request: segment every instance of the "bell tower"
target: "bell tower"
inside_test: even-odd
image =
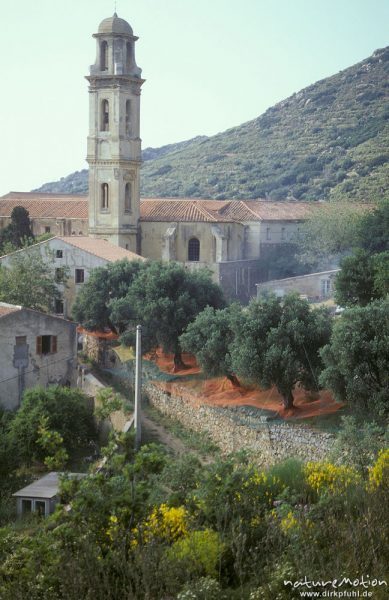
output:
[[[140,121],[140,101],[141,87],[144,81],[141,77],[141,69],[136,66],[134,48],[137,38],[129,24],[115,14],[111,17],[102,21],[94,37],[97,43],[97,55],[95,64],[90,67],[90,74],[86,78],[89,82],[90,114],[87,158],[89,166],[89,236],[97,238],[104,238],[114,244],[137,252],[138,227],[140,206],[140,178],[141,156]]]

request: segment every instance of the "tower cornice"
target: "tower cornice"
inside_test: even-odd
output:
[[[97,75],[89,75],[85,76],[85,80],[86,78],[92,86],[101,87],[98,85],[101,81],[105,83],[107,87],[112,87],[119,82],[136,84],[140,87],[146,80],[144,79],[126,74],[106,74],[102,73]]]

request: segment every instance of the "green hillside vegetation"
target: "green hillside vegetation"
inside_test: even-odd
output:
[[[367,59],[333,76],[319,81],[270,108],[258,118],[211,137],[202,137],[157,149],[146,149],[143,154],[145,161],[142,171],[142,195],[157,197],[206,197],[219,199],[232,198],[246,199],[255,198],[283,199],[290,197],[303,200],[316,199],[346,199],[375,201],[387,193],[389,186],[389,47],[376,51]],[[40,191],[82,192],[87,190],[86,171],[80,171],[58,182],[44,185]]]

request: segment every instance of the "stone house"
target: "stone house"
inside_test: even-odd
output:
[[[19,407],[24,390],[31,387],[40,386],[46,387],[54,384],[69,385],[75,383],[76,373],[77,352],[76,341],[76,324],[62,318],[19,306],[4,303],[0,303],[0,406],[7,410],[14,410]]]
[[[281,297],[290,292],[296,292],[311,301],[321,301],[332,298],[334,293],[334,280],[340,269],[334,269],[316,273],[270,281],[262,283],[256,284],[258,298],[265,292],[273,292],[276,296]]]
[[[99,240],[84,236],[57,237],[45,241],[17,251],[13,253],[0,257],[0,264],[6,267],[11,265],[13,256],[19,253],[32,252],[39,252],[44,259],[52,266],[54,277],[56,272],[65,270],[68,275],[66,286],[59,284],[58,286],[62,294],[62,300],[58,301],[53,309],[56,314],[67,318],[71,318],[71,310],[78,292],[87,280],[92,269],[103,266],[110,262],[124,259],[131,260],[145,260],[140,256],[125,249],[114,245],[105,240]]]

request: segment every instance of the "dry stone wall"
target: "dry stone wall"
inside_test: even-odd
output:
[[[206,432],[225,454],[243,449],[251,452],[256,463],[262,466],[268,466],[285,458],[296,457],[304,461],[313,460],[323,460],[327,456],[333,440],[333,435],[312,429],[307,426],[287,423],[262,420],[248,416],[242,411],[242,407],[237,407],[233,409],[214,407],[191,400],[184,391],[181,396],[177,385],[173,394],[165,390],[161,384],[148,382],[143,388],[150,403],[162,413],[177,420],[184,426],[198,432]]]
[[[81,373],[78,384],[87,395],[93,398],[93,408],[99,407],[100,403],[96,396],[99,392],[107,386],[100,381],[91,373]],[[118,432],[123,431],[129,418],[128,414],[121,410],[111,412],[110,421],[114,430]],[[111,426],[107,421],[105,424],[105,428],[108,432]]]

